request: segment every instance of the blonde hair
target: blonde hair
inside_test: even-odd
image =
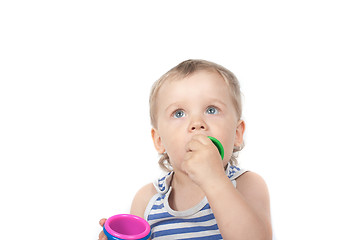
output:
[[[229,88],[232,99],[237,115],[238,121],[242,116],[242,104],[240,88],[239,83],[235,75],[230,71],[222,66],[212,62],[204,60],[190,59],[179,64],[170,70],[154,83],[152,87],[149,100],[150,108],[150,113],[151,123],[154,128],[157,129],[157,103],[156,101],[159,90],[163,84],[167,81],[177,79],[182,79],[192,74],[201,70],[214,71],[218,72],[223,78]],[[159,160],[159,164],[162,169],[166,171],[171,171],[171,167],[168,154],[164,152]],[[237,164],[237,156],[239,151],[243,149],[244,145],[243,143],[241,147],[234,147],[232,155],[230,161],[231,164]]]

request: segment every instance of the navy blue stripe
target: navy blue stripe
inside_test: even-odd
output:
[[[148,220],[155,220],[163,218],[173,217],[173,216],[166,212],[165,213],[151,214],[148,216]]]
[[[164,205],[163,203],[159,205],[153,205],[152,210],[156,210],[161,209],[165,206]]]
[[[207,236],[200,237],[188,238],[184,238],[187,240],[220,240],[224,238],[220,235],[222,234],[215,234],[217,235]]]
[[[195,218],[185,219],[187,218],[174,218],[163,220],[151,225],[151,228],[153,228],[159,225],[175,224],[182,223],[200,223],[208,221],[215,219],[213,213],[207,215]]]
[[[201,210],[205,210],[210,209],[210,206],[208,202]]]
[[[155,200],[158,201],[162,201],[160,200],[164,199],[165,195],[161,195]]]
[[[167,230],[157,231],[152,234],[151,237],[152,238],[164,236],[165,236],[188,233],[193,233],[205,231],[214,230],[218,230],[218,227],[216,223],[215,225],[209,226],[202,226],[190,227],[173,229]]]

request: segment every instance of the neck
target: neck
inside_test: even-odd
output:
[[[184,173],[178,170],[173,176],[172,183],[171,182],[172,189],[171,193],[169,197],[169,203],[172,209],[179,211],[183,211],[189,209],[199,203],[205,196],[205,195],[201,188],[196,184]]]
[[[172,190],[182,194],[189,194],[193,196],[199,196],[204,197],[204,193],[201,188],[190,179],[187,174],[184,173],[180,171],[176,171],[173,176],[172,183],[171,182]]]

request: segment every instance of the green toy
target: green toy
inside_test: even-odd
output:
[[[224,155],[224,150],[223,146],[220,141],[213,137],[209,136],[208,137],[213,143],[217,148],[221,156],[221,157],[223,161]]]

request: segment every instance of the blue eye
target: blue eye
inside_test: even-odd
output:
[[[206,111],[206,113],[211,114],[218,114],[219,112],[217,108],[212,106],[213,107],[208,107]]]
[[[185,116],[185,114],[183,110],[177,110],[173,113],[173,117],[176,118],[181,118]]]

